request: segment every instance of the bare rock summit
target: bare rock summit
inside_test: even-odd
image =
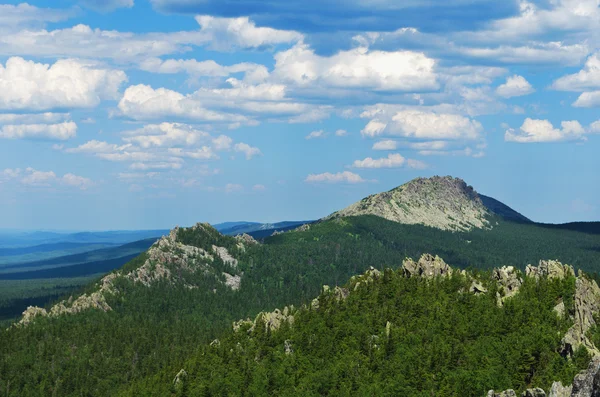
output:
[[[329,219],[348,216],[369,215],[376,215],[395,222],[406,224],[420,224],[445,230],[460,231],[466,231],[476,228],[487,229],[492,227],[488,219],[492,212],[486,208],[477,192],[460,178],[434,176],[430,178],[418,178],[389,191],[369,196],[360,201],[332,214],[324,219]]]

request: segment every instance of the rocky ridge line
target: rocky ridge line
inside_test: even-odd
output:
[[[593,315],[600,313],[600,289],[595,281],[589,279],[580,272],[576,278],[576,288],[574,298],[573,326],[568,330],[562,341],[564,354],[571,355],[581,346],[585,347],[592,358],[588,368],[575,377],[572,385],[564,386],[559,382],[554,382],[548,395],[540,388],[529,389],[522,393],[520,397],[600,397],[600,352],[586,336],[589,329],[596,324]],[[457,272],[472,282],[468,292],[475,294],[484,294],[489,291],[483,284],[496,283],[503,293],[496,296],[499,308],[503,306],[504,302],[517,294],[525,278],[539,279],[544,276],[549,279],[575,277],[573,266],[563,264],[555,260],[541,260],[537,266],[528,265],[524,274],[510,265],[494,269],[490,280],[480,280],[463,270]],[[241,320],[233,323],[234,332],[245,330],[250,335],[259,327],[272,331],[279,329],[284,322],[293,327],[295,314],[300,310],[321,310],[320,303],[323,299],[339,301],[344,300],[354,291],[364,287],[382,276],[382,272],[372,267],[361,275],[352,277],[348,284],[348,288],[323,286],[321,295],[313,300],[310,305],[296,310],[293,306],[271,312],[260,312],[254,320]],[[444,262],[442,258],[425,253],[418,261],[408,258],[404,260],[401,269],[404,277],[420,277],[430,279],[438,277],[451,277],[457,271]],[[486,397],[517,397],[515,390],[508,390],[497,393],[490,389]],[[294,354],[291,342],[286,340],[284,346],[286,354]],[[562,306],[562,312],[556,307],[555,310],[559,316],[566,315],[563,302],[556,306]],[[393,324],[387,322],[385,331],[388,336]]]
[[[117,279],[123,278],[146,287],[164,279],[174,284],[178,280],[175,275],[180,270],[191,272],[204,272],[207,276],[212,274],[220,280],[224,278],[223,284],[234,290],[240,289],[241,275],[225,273],[216,274],[211,265],[217,255],[224,263],[236,268],[239,261],[231,255],[226,248],[213,245],[210,252],[198,247],[183,244],[176,239],[180,228],[176,226],[168,235],[162,237],[150,247],[146,253],[147,258],[142,266],[125,274],[120,273],[119,271],[108,274],[99,281],[97,290],[89,294],[83,294],[75,299],[71,297],[56,304],[48,311],[43,308],[31,306],[24,311],[21,320],[14,325],[24,326],[32,322],[37,316],[54,317],[64,314],[74,314],[90,309],[98,309],[106,312],[112,309],[106,301],[106,296],[119,293],[114,284]],[[258,244],[250,235],[245,235],[236,236],[237,245],[240,250],[245,251],[245,247],[254,244]],[[192,227],[193,230],[212,228],[209,224],[199,223]],[[185,284],[185,288],[198,288],[193,285]]]

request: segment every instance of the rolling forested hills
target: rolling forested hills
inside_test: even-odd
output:
[[[44,308],[30,307],[17,324],[0,334],[0,390],[9,396],[36,395],[135,395],[141,390],[158,395],[243,395],[284,395],[361,394],[458,395],[459,385],[474,380],[466,395],[478,395],[486,389],[546,387],[554,380],[566,382],[587,364],[590,353],[575,349],[565,355],[556,353],[563,334],[572,324],[574,311],[570,303],[576,287],[575,275],[562,277],[561,282],[524,282],[520,295],[504,305],[497,305],[496,291],[503,297],[513,290],[490,281],[498,267],[513,266],[524,274],[528,264],[536,265],[542,259],[560,260],[588,273],[591,281],[600,270],[600,234],[590,232],[589,226],[563,228],[507,219],[487,207],[464,182],[445,180],[440,184],[420,181],[425,190],[407,188],[358,203],[349,214],[340,213],[257,241],[248,235],[225,236],[206,223],[173,230],[129,263],[74,293],[69,293]],[[356,281],[350,278],[371,269],[385,275],[390,284],[352,294],[346,303],[332,304],[331,311],[301,311],[297,318],[303,320],[273,333],[231,333],[232,322],[284,307],[310,307],[324,284],[354,290]],[[455,276],[431,283],[402,278],[406,258],[420,258],[427,253],[442,257],[456,270],[469,269],[465,279]],[[396,347],[381,342],[387,326],[383,319],[402,329]],[[434,216],[422,225],[411,221],[433,202],[432,194],[439,198]],[[464,295],[474,277],[487,292],[482,296]],[[562,301],[565,307],[562,320],[551,310]],[[389,348],[391,369],[384,366],[381,355]],[[340,353],[331,360],[325,360],[326,346]],[[296,355],[283,357],[287,339]],[[503,367],[504,359],[523,364],[519,368]],[[444,330],[450,332],[441,340],[432,337]],[[411,201],[401,202],[396,199],[408,193]],[[469,352],[461,348],[466,342],[474,344]],[[406,355],[413,358],[413,367],[404,362]],[[600,296],[589,298],[600,308]],[[231,355],[239,346],[246,353]],[[588,339],[597,340],[592,327]],[[447,195],[444,186],[450,187],[453,195]],[[413,332],[415,340],[404,338]],[[185,372],[189,382],[181,383]],[[467,217],[461,218],[462,207]]]

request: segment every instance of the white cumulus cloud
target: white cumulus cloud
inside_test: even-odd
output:
[[[434,69],[435,61],[422,53],[411,51],[397,51],[393,52],[377,51],[371,51],[362,47],[340,52],[329,57],[319,56],[307,44],[299,43],[290,49],[275,54],[276,65],[272,74],[275,78],[302,86],[312,86],[317,85],[342,88],[367,88],[384,91],[409,91],[432,90],[438,88],[437,76]]]
[[[395,153],[396,154],[390,154],[385,158],[381,158],[375,159],[368,157],[363,160],[357,160],[353,162],[353,167],[358,168],[397,168],[401,167],[405,164],[406,160],[404,157],[399,154]]]
[[[261,151],[257,147],[253,147],[245,143],[239,143],[235,144],[234,149],[236,152],[240,152],[245,154],[247,160],[248,159],[249,160],[256,156],[262,155]]]
[[[18,57],[12,57],[7,60],[5,65],[0,65],[0,109],[9,110],[41,110],[57,108],[81,108],[94,107],[104,99],[116,99],[120,85],[128,79],[123,71],[106,69],[92,64],[70,59],[58,60],[53,65],[38,63]]]
[[[505,98],[527,95],[535,91],[531,84],[522,76],[518,75],[514,75],[508,77],[505,83],[497,87],[496,92],[499,95]]]
[[[583,69],[577,73],[564,76],[559,78],[552,83],[552,88],[556,90],[567,91],[586,91],[600,88],[600,54],[596,53],[588,58]]]
[[[328,172],[319,174],[310,174],[306,177],[305,182],[314,183],[347,183],[351,184],[368,182],[359,175],[348,171],[344,171],[333,174]]]
[[[383,140],[377,142],[373,144],[372,149],[375,150],[380,150],[384,151],[391,150],[396,150],[398,146],[397,142],[393,140]]]
[[[586,130],[581,125],[578,121],[563,121],[561,124],[561,129],[554,128],[551,122],[547,120],[543,120],[527,118],[518,131],[511,129],[507,130],[505,134],[505,140],[511,142],[525,143],[546,142],[553,142],[569,140],[585,139]]]
[[[478,121],[470,119],[464,116],[454,114],[436,113],[431,111],[411,110],[404,110],[397,113],[392,117],[390,122],[386,122],[375,119],[370,121],[361,132],[364,136],[373,137],[384,135],[391,135],[422,139],[457,139],[470,140],[479,139],[483,129],[482,125]]]
[[[76,123],[70,121],[57,124],[27,124],[5,125],[0,127],[0,138],[11,139],[36,139],[59,140],[67,140],[76,136],[77,128]]]
[[[293,31],[279,30],[267,27],[257,27],[254,22],[247,17],[231,18],[223,18],[205,15],[196,16],[196,20],[201,27],[200,31],[203,35],[203,40],[208,43],[210,49],[225,51],[229,51],[236,48],[256,48],[269,47],[278,44],[295,42],[300,40],[304,37],[300,33]]]

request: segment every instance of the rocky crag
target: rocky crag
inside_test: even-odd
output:
[[[121,292],[116,286],[119,281],[126,280],[145,287],[149,287],[158,282],[180,283],[186,288],[199,288],[195,285],[189,284],[182,275],[201,272],[206,276],[215,278],[220,282],[233,290],[239,290],[243,274],[237,270],[238,259],[233,256],[227,248],[211,244],[207,249],[182,243],[178,235],[183,231],[201,234],[205,233],[209,234],[217,232],[209,224],[199,223],[188,229],[175,228],[168,235],[161,238],[144,254],[146,259],[141,266],[128,272],[120,270],[109,274],[101,279],[97,284],[96,290],[88,294],[84,294],[76,298],[71,297],[56,304],[49,310],[32,306],[27,308],[17,326],[24,326],[35,320],[39,316],[55,317],[65,314],[72,314],[91,309],[98,309],[106,312],[112,309],[107,302],[108,295],[115,295]],[[243,253],[249,245],[258,244],[251,236],[244,234],[235,237],[235,250]],[[214,266],[216,257],[228,266],[228,271],[217,271]]]
[[[476,228],[484,229],[492,227],[488,219],[492,213],[485,206],[476,191],[461,179],[448,176],[444,177],[435,176],[431,178],[418,178],[389,191],[367,197],[360,201],[323,219],[329,219],[339,217],[365,215],[376,215],[395,222],[406,224],[421,224],[445,230],[466,231]]]
[[[402,263],[401,274],[405,277],[420,277],[430,279],[457,276],[466,278],[471,285],[467,293],[480,294],[487,294],[494,283],[497,291],[496,299],[499,307],[503,306],[506,301],[517,295],[526,278],[531,278],[536,280],[575,277],[575,292],[571,312],[566,312],[564,302],[559,302],[555,308],[557,316],[569,316],[574,323],[562,339],[562,355],[571,356],[581,346],[585,347],[592,358],[588,368],[574,378],[572,385],[563,385],[559,382],[555,382],[547,394],[542,388],[531,388],[518,395],[513,389],[497,392],[490,390],[486,397],[600,397],[600,351],[586,335],[595,324],[594,316],[600,313],[600,289],[595,281],[591,280],[581,273],[576,276],[573,268],[554,260],[542,261],[536,266],[528,265],[524,273],[510,266],[494,269],[490,279],[479,279],[468,271],[452,269],[441,257],[425,254],[417,261],[408,258]],[[257,329],[272,331],[279,329],[285,323],[292,327],[299,310],[321,310],[323,302],[337,302],[347,299],[349,295],[384,275],[378,270],[370,267],[363,275],[352,277],[346,288],[323,286],[321,295],[309,304],[297,309],[292,306],[270,312],[259,313],[254,320],[248,319],[232,323],[234,332],[246,332],[251,338]],[[285,354],[293,354],[293,347],[290,341],[285,340]],[[388,334],[393,326],[389,321],[385,326]]]

